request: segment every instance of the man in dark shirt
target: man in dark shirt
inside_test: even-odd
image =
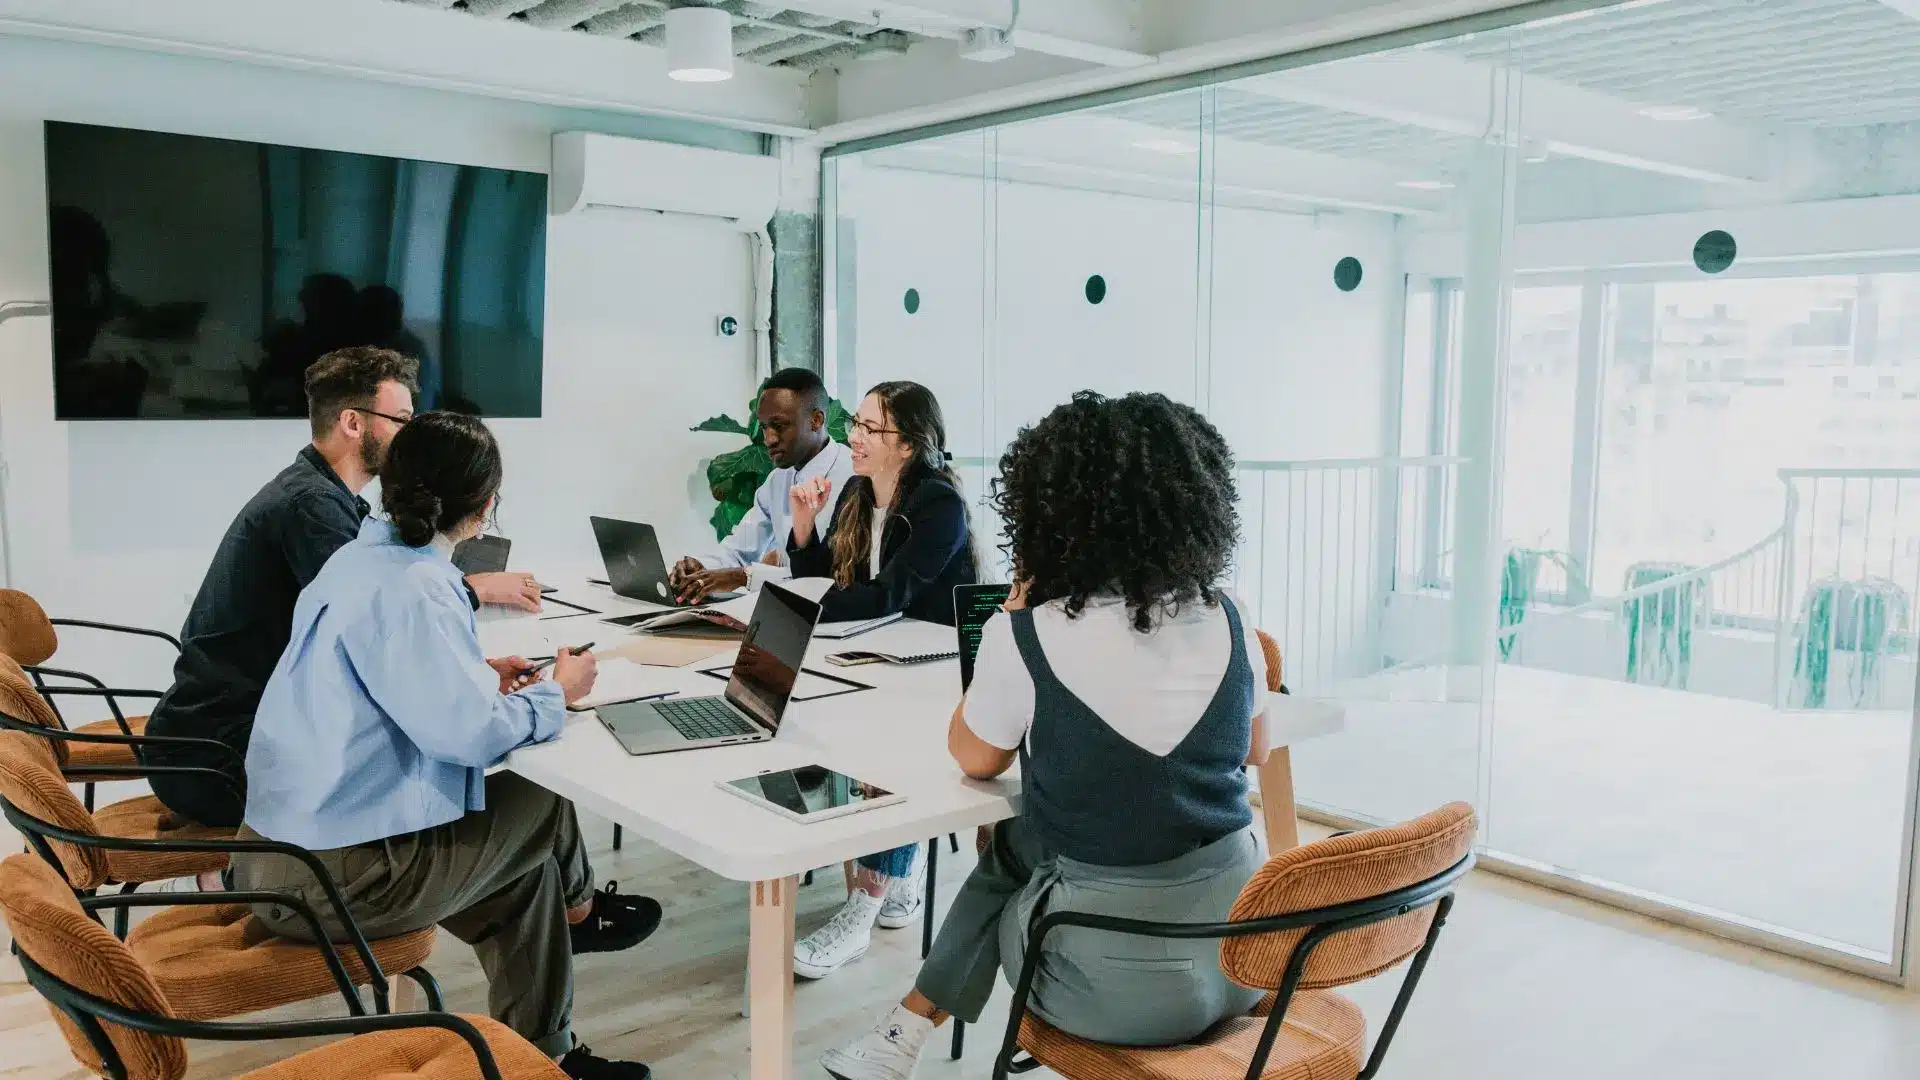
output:
[[[314,441],[243,507],[224,535],[185,622],[173,684],[152,711],[147,730],[154,735],[212,738],[232,747],[243,761],[261,694],[289,640],[295,601],[333,553],[357,535],[370,507],[358,494],[378,475],[391,439],[412,417],[418,363],[387,349],[354,347],[330,353],[309,367],[304,380]],[[206,825],[239,826],[244,805],[244,774],[234,760],[176,752],[155,756],[156,764],[208,766],[232,777],[233,787],[205,775],[160,775],[150,780],[155,795],[174,812]],[[467,582],[474,601],[540,610],[539,585],[526,573],[472,575]]]

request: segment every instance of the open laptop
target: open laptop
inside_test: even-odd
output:
[[[451,558],[455,567],[465,576],[503,572],[507,570],[511,548],[511,541],[504,537],[483,535],[470,538],[455,546]],[[554,586],[541,585],[542,594],[549,594],[556,591]]]
[[[647,755],[721,745],[763,741],[774,738],[793,691],[820,612],[819,604],[775,584],[762,587],[723,696],[681,698],[603,706],[596,711],[600,721],[631,755]]]
[[[954,606],[963,694],[969,689],[984,626],[990,618],[1001,610],[1010,594],[1010,586],[1003,584],[985,584],[981,585],[961,585],[954,588]]]
[[[673,607],[684,606],[676,598],[654,528],[647,524],[594,516],[590,520],[607,572],[609,586],[615,594],[631,599]],[[734,598],[738,593],[715,593],[701,601],[701,605]]]

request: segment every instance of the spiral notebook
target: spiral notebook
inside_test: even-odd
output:
[[[859,664],[877,662],[907,666],[956,659],[960,655],[956,650],[937,651],[909,654],[900,654],[869,650],[860,650],[854,652],[835,654],[827,658],[832,662],[844,666],[855,666]]]

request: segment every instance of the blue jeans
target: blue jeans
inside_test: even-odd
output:
[[[919,844],[911,844],[877,854],[860,857],[858,861],[859,866],[875,873],[889,877],[898,878],[907,876],[911,872]]]

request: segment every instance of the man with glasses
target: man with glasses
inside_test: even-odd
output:
[[[288,643],[295,600],[334,552],[357,536],[370,507],[358,494],[379,474],[391,440],[412,417],[418,363],[390,350],[357,346],[331,352],[308,367],[304,381],[313,438],[293,462],[250,499],[227,529],[195,598],[181,633],[183,650],[175,666],[173,684],[152,710],[148,734],[214,739],[235,749],[237,758],[177,752],[150,755],[156,764],[199,766],[219,770],[233,784],[202,774],[155,776],[150,782],[156,796],[175,813],[209,826],[239,826],[244,802],[244,776],[236,762],[244,760],[261,692]],[[471,601],[539,611],[541,592],[530,574],[502,573],[470,576],[467,581]]]

